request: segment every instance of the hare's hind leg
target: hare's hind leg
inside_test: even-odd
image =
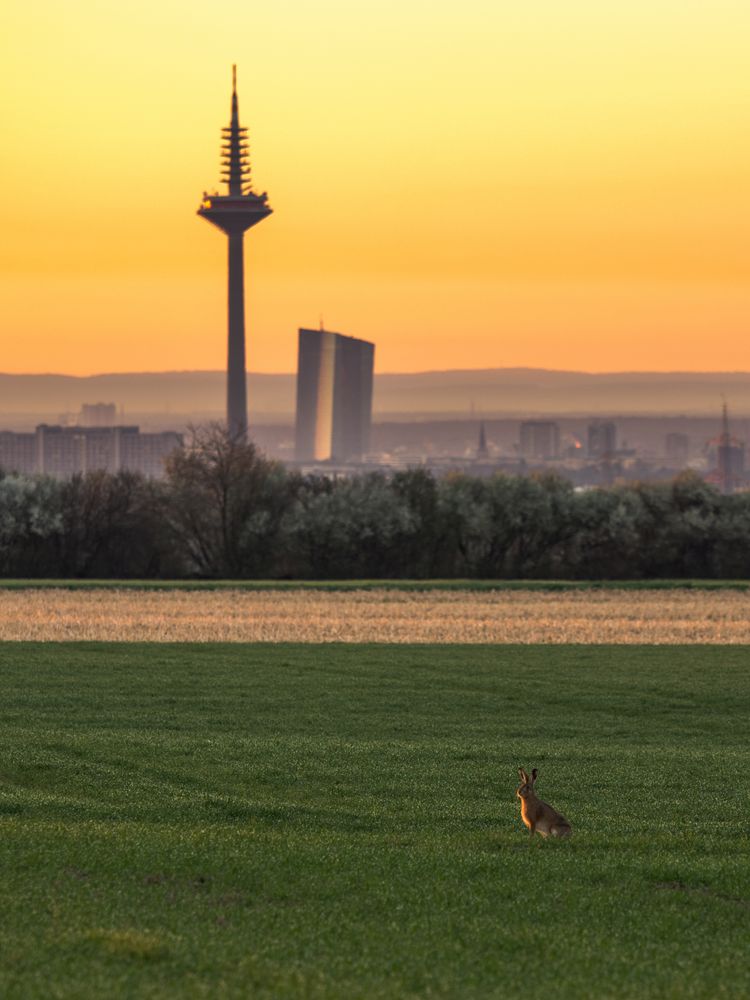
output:
[[[560,824],[562,825],[557,825],[550,830],[552,836],[559,838],[569,838],[572,834],[572,828],[566,824]]]

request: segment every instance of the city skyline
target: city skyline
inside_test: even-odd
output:
[[[8,103],[3,181],[2,321],[7,343],[0,369],[10,372],[93,372],[223,368],[225,316],[221,294],[224,260],[193,217],[195,195],[216,173],[214,136],[225,119],[227,67],[238,63],[258,185],[274,192],[275,223],[252,238],[252,370],[294,372],[297,328],[324,314],[328,325],[377,342],[379,372],[444,368],[537,367],[591,371],[747,369],[748,261],[750,142],[745,123],[750,84],[745,67],[750,11],[740,2],[635,4],[606,10],[588,0],[542,1],[531,9],[472,1],[458,12],[447,4],[401,9],[392,1],[351,8],[330,0],[310,8],[298,1],[282,9],[216,11],[208,24],[199,6],[165,1],[109,10],[85,0],[28,7],[9,0],[0,72]]]

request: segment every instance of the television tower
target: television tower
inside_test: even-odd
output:
[[[197,214],[208,220],[228,236],[228,343],[227,366],[227,425],[230,436],[241,441],[247,435],[247,409],[244,308],[244,264],[243,243],[245,231],[260,222],[272,212],[267,203],[267,194],[254,194],[250,181],[247,129],[239,125],[238,102],[236,87],[236,66],[233,66],[233,84],[230,126],[222,128],[222,178],[228,187],[228,194],[205,194]]]

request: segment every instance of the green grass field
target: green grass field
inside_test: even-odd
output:
[[[747,647],[389,646],[7,644],[0,646],[0,995],[7,1000],[37,998],[461,998],[749,997],[750,986],[750,651]],[[540,768],[539,793],[568,815],[576,832],[571,842],[528,841],[514,795],[518,765]]]

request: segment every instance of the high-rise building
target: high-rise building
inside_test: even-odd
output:
[[[267,193],[256,194],[251,187],[247,134],[247,129],[239,125],[238,102],[236,87],[236,67],[233,67],[233,84],[230,125],[222,129],[223,135],[222,155],[223,179],[228,185],[228,194],[204,194],[198,214],[213,224],[228,236],[228,341],[227,364],[227,427],[232,437],[245,438],[247,431],[247,405],[244,301],[244,255],[243,244],[245,231],[266,218],[272,211],[267,202]]]
[[[360,461],[369,450],[371,422],[374,355],[374,343],[323,330],[300,329],[298,337],[298,358],[296,412],[296,456],[299,461]]]
[[[532,420],[521,422],[520,429],[520,448],[521,454],[524,458],[541,460],[557,458],[559,454],[559,426],[555,421]]]
[[[588,425],[587,452],[589,458],[600,459],[612,458],[616,450],[616,424],[611,421],[595,421]]]
[[[679,432],[669,432],[665,438],[665,456],[667,465],[671,468],[676,469],[681,469],[685,467],[687,463],[689,455],[689,439],[687,434]]]

